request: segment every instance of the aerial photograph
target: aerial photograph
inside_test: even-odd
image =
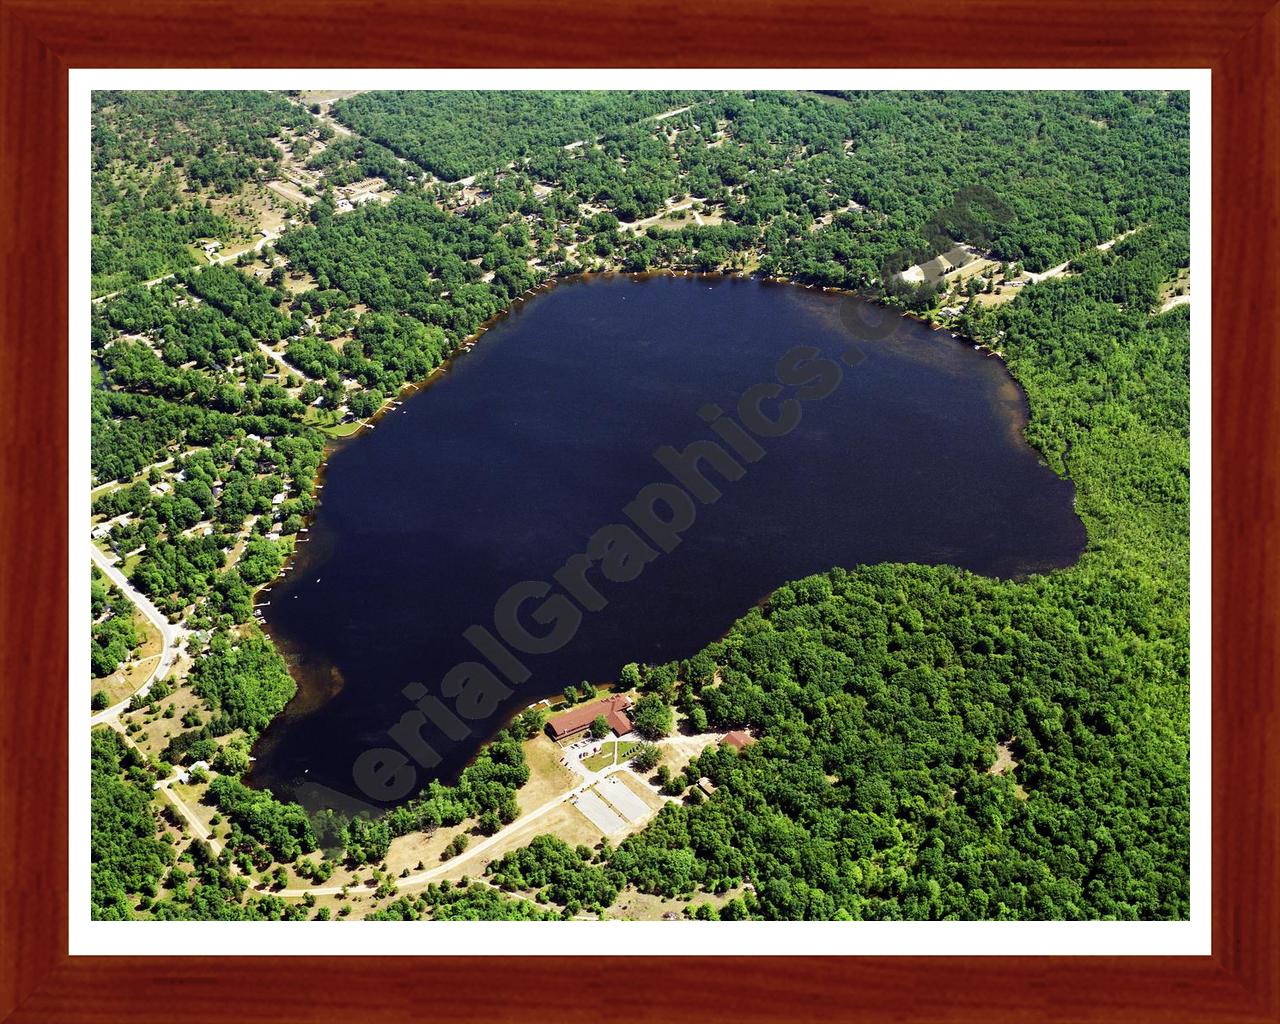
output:
[[[90,717],[90,916],[96,921],[1188,921],[1191,907],[1191,393],[1190,98],[1186,91],[243,90],[92,93],[89,270],[90,378],[90,565],[89,658],[72,680],[72,709]]]

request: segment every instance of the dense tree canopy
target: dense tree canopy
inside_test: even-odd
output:
[[[94,98],[94,292],[121,291],[93,308],[92,460],[99,516],[134,585],[200,632],[190,682],[206,707],[166,741],[165,759],[216,765],[209,796],[232,826],[223,858],[191,841],[178,862],[158,834],[149,785],[158,775],[109,731],[94,732],[94,915],[109,918],[291,919],[302,906],[248,890],[247,876],[324,844],[354,865],[380,863],[396,836],[473,821],[486,834],[517,818],[516,790],[530,778],[520,741],[540,728],[534,716],[499,734],[451,787],[438,782],[377,818],[329,812],[315,819],[239,782],[249,741],[288,703],[295,686],[277,650],[249,623],[253,589],[273,578],[310,511],[325,438],[318,428],[371,416],[403,384],[423,378],[533,285],[581,270],[741,270],[836,287],[925,311],[938,305],[938,287],[897,273],[964,241],[1033,272],[1067,263],[1065,275],[1022,287],[1012,302],[959,301],[953,329],[1002,354],[1030,401],[1026,436],[1055,471],[1073,478],[1090,545],[1075,568],[1020,580],[993,580],[944,566],[846,566],[784,586],[713,644],[678,663],[622,667],[619,684],[639,690],[635,726],[653,739],[673,730],[673,705],[691,731],[751,728],[756,744],[706,750],[663,787],[677,796],[705,775],[716,787],[668,804],[643,832],[597,855],[545,836],[491,864],[487,881],[399,897],[374,918],[536,918],[602,910],[627,886],[670,897],[721,894],[692,916],[789,918],[1185,918],[1188,912],[1189,315],[1183,306],[1159,313],[1167,284],[1188,273],[1188,107],[1185,93],[366,93],[338,102],[335,115],[356,133],[334,139],[301,105],[275,93],[100,93]],[[253,274],[228,265],[191,269],[193,241],[237,230],[218,209],[225,197],[278,172],[286,138],[324,183]],[[94,584],[94,672],[112,670],[132,645],[113,595]],[[391,202],[340,205],[334,190],[371,176],[404,193]]]
[[[136,893],[154,895],[158,882],[173,859],[173,850],[158,838],[156,818],[146,791],[132,784],[123,777],[125,770],[137,767],[138,762],[121,737],[108,728],[98,728],[91,733],[91,812],[94,825],[91,838],[92,873],[91,878],[92,914],[95,920],[125,920],[133,918]]]
[[[110,585],[94,566],[91,583],[93,624],[90,657],[92,675],[97,678],[110,675],[132,654],[143,638],[133,621],[134,612],[132,603],[114,587]]]
[[[666,807],[649,829],[622,845],[609,864],[638,887],[668,896],[751,881],[766,918],[1184,918],[1188,912],[1188,322],[1185,308],[1152,317],[1149,283],[1186,261],[1186,229],[1151,227],[1077,277],[1043,283],[997,312],[972,316],[975,335],[998,337],[1032,402],[1031,436],[1058,471],[1071,470],[1091,542],[1078,567],[1022,581],[993,580],[944,566],[879,566],[840,570],[783,587],[706,652],[720,667],[721,685],[702,688],[698,698],[714,728],[757,728],[765,738],[738,755],[729,748],[707,751],[685,774],[709,776],[719,789],[703,806]],[[1009,744],[1017,767],[1011,773],[991,774],[997,743]]]
[[[192,244],[201,238],[226,236],[236,229],[231,221],[208,207],[201,194],[235,194],[245,182],[274,171],[280,152],[270,140],[284,126],[309,127],[312,115],[277,94],[260,91],[95,91],[93,95],[92,141],[93,233],[91,263],[95,293],[166,274],[195,262]]]
[[[617,92],[613,91],[540,92],[536,91],[404,91],[366,93],[338,102],[335,114],[366,138],[395,150],[443,180],[453,181],[506,164],[544,146],[562,147],[580,140],[592,139],[608,130],[674,109],[698,98],[699,94],[670,91]]]
[[[192,685],[196,692],[206,699],[215,713],[212,728],[215,734],[241,729],[254,733],[261,731],[285,706],[296,690],[296,686],[279,654],[266,638],[256,632],[239,638],[235,642],[224,636],[214,636],[209,652],[196,663],[191,672]]]

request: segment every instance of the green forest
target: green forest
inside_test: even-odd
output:
[[[127,598],[111,585],[95,566],[92,571],[91,588],[92,644],[90,659],[92,675],[97,678],[108,676],[136,650],[142,638],[133,620],[133,608]]]
[[[194,242],[235,233],[235,223],[212,209],[209,196],[237,194],[245,183],[270,174],[277,166],[279,152],[271,140],[284,126],[302,130],[310,125],[310,115],[281,96],[266,92],[129,91],[96,91],[93,96],[92,141],[92,282],[95,295],[170,272],[195,263]]]
[[[682,794],[702,776],[716,784],[715,796],[667,806],[646,829],[594,864],[548,835],[490,869],[495,883],[514,891],[535,889],[569,912],[609,906],[624,884],[668,897],[751,889],[725,904],[729,915],[785,919],[1183,919],[1188,914],[1188,321],[1185,308],[1152,318],[1149,304],[1119,305],[1115,290],[1142,289],[1162,257],[1170,270],[1186,257],[1186,231],[1151,229],[1076,278],[1046,284],[994,315],[974,318],[975,337],[1001,334],[1010,364],[1028,389],[1040,450],[1075,480],[1091,546],[1076,568],[1022,581],[996,581],[949,567],[881,566],[839,569],[782,587],[716,643],[686,662],[640,672],[638,685],[714,728],[753,728],[762,740],[744,750],[712,748],[688,765],[673,790]],[[990,775],[1001,742],[1009,746],[1017,771]],[[707,904],[697,916],[722,916]]]
[[[335,114],[362,136],[404,156],[442,180],[451,181],[498,168],[546,147],[560,147],[595,137],[693,102],[704,94],[670,91],[619,92],[615,91],[540,92],[536,91],[404,91],[366,93],[339,102]]]
[[[661,783],[677,799],[626,841],[590,850],[544,835],[490,863],[484,879],[399,893],[390,879],[369,919],[537,919],[603,913],[627,890],[684,901],[688,916],[728,919],[1185,919],[1189,912],[1189,307],[1162,305],[1190,265],[1187,95],[1131,92],[651,93],[370,93],[337,100],[331,114],[354,135],[336,138],[306,105],[270,93],[106,94],[94,99],[94,289],[119,291],[93,305],[92,461],[95,517],[120,520],[108,534],[135,587],[196,632],[188,684],[201,703],[150,760],[108,727],[93,731],[93,898],[96,917],[278,919],[329,916],[248,883],[290,864],[318,879],[339,862],[378,871],[395,837],[463,825],[489,836],[517,818],[516,792],[530,777],[520,742],[541,730],[537,716],[516,720],[450,787],[434,781],[410,802],[373,819],[328,810],[314,817],[242,782],[250,744],[294,695],[286,662],[252,622],[252,591],[279,572],[308,516],[329,430],[367,418],[407,383],[422,380],[530,287],[575,272],[659,269],[749,273],[839,288],[936,318],[945,289],[898,273],[963,242],[982,248],[1003,271],[1068,269],[986,303],[972,286],[948,325],[1003,358],[1030,402],[1026,437],[1055,471],[1072,479],[1089,546],[1075,567],[1019,580],[990,579],[943,565],[844,566],[783,586],[706,649],[664,666],[619,666],[619,688],[633,688],[646,739],[689,722],[695,731],[749,729],[758,743],[708,749]],[[277,173],[284,136],[307,139],[307,169],[329,175],[296,225],[242,266],[193,267],[189,244],[222,229],[206,200]],[[207,799],[230,828],[221,856],[197,839],[181,849],[150,784],[199,761],[213,766]],[[115,594],[94,582],[94,673],[111,671],[133,644]],[[375,176],[396,195],[343,210],[342,187]],[[138,712],[157,718],[171,691],[162,684]]]

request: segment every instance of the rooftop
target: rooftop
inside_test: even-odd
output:
[[[632,724],[626,712],[631,706],[631,699],[625,695],[614,695],[578,706],[552,718],[546,724],[554,739],[560,739],[585,730],[601,715],[605,718],[613,732],[621,735],[632,731]]]

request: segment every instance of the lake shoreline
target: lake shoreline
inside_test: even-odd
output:
[[[373,429],[407,399],[439,382],[495,327],[509,319],[516,306],[565,285],[599,279],[629,278],[642,281],[657,278],[702,278],[720,280],[754,280],[765,285],[819,291],[834,296],[843,296],[870,303],[927,327],[936,334],[947,335],[946,340],[968,344],[1001,360],[1014,384],[1018,386],[1024,404],[1023,431],[1029,418],[1029,406],[1025,390],[1007,365],[1003,354],[980,340],[963,336],[910,311],[897,309],[872,294],[831,286],[820,286],[774,275],[764,275],[754,272],[699,271],[658,269],[638,272],[617,270],[577,272],[563,275],[554,275],[518,296],[505,308],[484,321],[474,332],[464,337],[436,368],[419,380],[406,382],[369,416],[360,421],[349,433],[327,436],[324,453],[310,494],[314,507],[304,518],[302,534],[312,526],[321,502],[320,493],[330,458],[353,442],[366,428]],[[298,555],[297,544],[304,542],[295,538],[295,546],[286,557],[277,579],[292,570]],[[251,600],[257,608],[260,594],[269,592],[275,580],[262,584],[251,592]]]
[[[724,281],[754,281],[765,287],[782,286],[803,291],[820,291],[832,297],[849,297],[866,303],[869,299],[850,290],[810,286],[754,273],[708,273],[663,271],[636,273],[616,271],[567,275],[551,278],[519,296],[468,336],[425,378],[404,385],[348,436],[329,439],[311,493],[314,505],[304,524],[307,537],[300,535],[279,575],[255,593],[255,602],[289,572],[302,570],[311,560],[300,546],[315,539],[315,522],[318,515],[330,459],[363,433],[366,426],[374,430],[389,414],[402,406],[407,398],[445,378],[458,366],[458,361],[477,347],[481,339],[533,297],[550,291],[562,284],[626,278],[639,281],[667,278],[695,278]],[[312,672],[304,670],[284,636],[270,638],[285,659],[294,661],[289,667],[299,691],[268,729],[295,716],[304,717],[324,706],[341,692],[341,686],[320,685]],[[893,310],[901,316],[929,329],[931,338],[941,333],[946,341],[971,341],[908,312]],[[468,763],[525,707],[538,705],[546,698],[538,698],[505,716],[501,726],[494,727]],[[1026,393],[1005,366],[1004,372],[1016,387],[1023,406],[1017,433],[1024,433],[1029,410]],[[772,587],[740,610],[744,614],[752,604],[763,605],[777,587]],[[264,740],[261,736],[255,745],[256,753]],[[881,309],[893,309],[883,303],[876,303]]]

